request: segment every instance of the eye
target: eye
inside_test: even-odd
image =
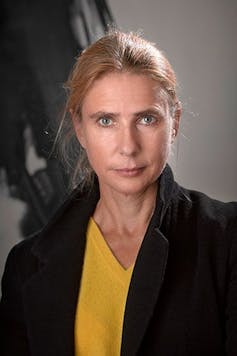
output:
[[[155,121],[156,123],[156,118],[154,116],[150,115],[145,115],[140,119],[140,123],[144,125],[150,125],[154,123]]]
[[[105,127],[113,125],[112,124],[112,119],[111,119],[108,117],[101,117],[98,121],[98,122],[100,125]]]

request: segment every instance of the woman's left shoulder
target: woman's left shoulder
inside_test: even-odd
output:
[[[178,186],[178,193],[175,198],[175,205],[179,207],[178,210],[183,211],[183,214],[193,220],[197,221],[203,225],[208,229],[212,226],[228,232],[232,232],[237,230],[237,202],[233,201],[229,202],[224,202],[213,198],[209,196],[204,193],[194,190],[187,189],[180,186]]]

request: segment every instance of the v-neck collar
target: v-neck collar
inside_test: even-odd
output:
[[[89,223],[93,225],[95,234],[93,237],[93,240],[100,252],[105,258],[109,264],[111,268],[116,270],[117,275],[120,275],[122,280],[123,279],[125,274],[130,275],[131,271],[134,267],[134,263],[130,266],[127,268],[123,267],[122,265],[115,256],[107,243],[104,238],[101,231],[100,231],[99,227],[96,223],[92,217],[91,216]]]

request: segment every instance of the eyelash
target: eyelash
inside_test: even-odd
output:
[[[112,119],[108,117],[102,117],[100,118],[99,118],[97,122],[98,122],[99,125],[103,127],[107,127],[111,126],[112,122]],[[104,124],[103,121],[104,120],[110,121],[110,123],[108,124]]]
[[[158,121],[157,120],[153,115],[146,114],[148,115],[143,115],[139,120],[140,122],[145,119],[150,118],[148,119],[152,119],[152,121],[150,122],[146,122],[141,124],[148,126],[153,124]]]
[[[141,125],[148,126],[155,124],[157,121],[158,123],[158,119],[152,115],[148,114],[146,115],[144,115],[139,118],[138,117],[137,123],[140,123]],[[113,122],[113,119],[105,116],[106,117],[100,117],[97,121],[98,124],[103,127],[108,127],[112,126]],[[147,118],[151,119],[151,122],[142,122],[142,120],[147,119]],[[103,120],[106,120],[107,122],[107,124],[103,123]],[[109,120],[109,124],[108,122]]]

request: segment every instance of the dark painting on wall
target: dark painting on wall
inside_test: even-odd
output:
[[[1,32],[0,61],[1,93],[0,98],[1,115],[0,124],[0,141],[1,145],[0,156],[1,224],[0,232],[2,245],[7,237],[7,230],[15,224],[14,231],[21,238],[26,238],[44,226],[67,195],[67,183],[68,179],[58,161],[51,154],[54,137],[54,131],[58,124],[65,100],[63,85],[67,78],[76,56],[97,37],[105,32],[107,26],[113,22],[110,10],[104,0],[28,0],[14,1],[2,0],[0,7]]]

